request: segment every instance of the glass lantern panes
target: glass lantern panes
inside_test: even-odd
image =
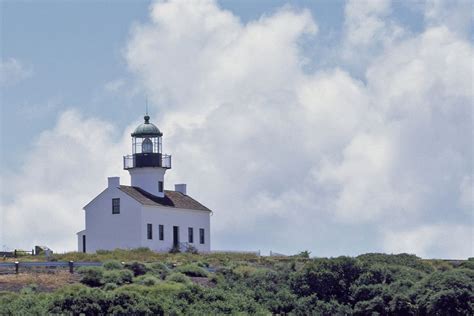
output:
[[[161,137],[133,137],[132,149],[132,153],[134,154],[149,153],[161,153],[162,151],[162,141]]]

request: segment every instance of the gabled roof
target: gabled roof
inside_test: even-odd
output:
[[[119,189],[143,205],[156,206],[162,206],[178,208],[185,209],[205,211],[212,212],[212,211],[200,203],[189,196],[184,194],[180,192],[167,190],[164,191],[164,197],[159,197],[149,193],[142,189],[138,187],[121,185]]]

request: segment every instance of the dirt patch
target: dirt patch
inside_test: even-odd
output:
[[[59,271],[55,273],[19,273],[18,275],[12,274],[4,275],[0,275],[0,291],[10,291],[17,292],[26,286],[35,285],[39,291],[51,292],[65,285],[79,282],[80,275],[74,274],[64,271]]]
[[[202,286],[207,287],[215,287],[215,283],[210,280],[209,278],[205,277],[190,277],[193,282]]]

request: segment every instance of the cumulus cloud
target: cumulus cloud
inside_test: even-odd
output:
[[[10,59],[0,61],[0,86],[4,86],[13,85],[19,82],[32,76],[34,70],[29,66],[25,65],[24,63],[17,59],[13,58],[8,58]]]
[[[438,26],[443,25],[447,27],[452,31],[457,33],[459,35],[468,38],[472,33],[472,2],[468,0],[447,1],[439,0],[427,0],[425,3],[424,19],[429,26]]]
[[[128,66],[152,101],[152,119],[164,133],[164,149],[173,155],[173,169],[167,173],[166,185],[186,181],[189,193],[215,211],[212,220],[213,248],[218,249],[260,249],[291,253],[308,248],[315,255],[353,255],[368,251],[410,252],[429,257],[472,257],[472,250],[456,243],[472,237],[472,110],[472,44],[439,19],[417,34],[410,34],[393,21],[391,3],[382,1],[349,1],[345,10],[344,33],[336,44],[342,55],[357,47],[358,54],[349,57],[350,64],[358,60],[362,76],[354,77],[347,63],[310,71],[304,67],[312,60],[334,57],[304,55],[303,44],[318,37],[318,25],[309,11],[286,7],[246,23],[212,1],[160,1],[151,5],[149,22],[134,27],[124,53]],[[7,205],[4,227],[15,227],[22,231],[17,219],[26,217],[28,226],[47,242],[58,240],[82,228],[82,206],[105,187],[105,178],[120,171],[120,156],[127,152],[128,134],[119,140],[108,123],[82,117],[76,112],[66,112],[55,128],[42,134],[23,171],[15,178],[12,202]],[[67,224],[51,228],[38,225],[39,218],[54,218]],[[64,132],[64,120],[87,128]],[[11,232],[9,238],[21,240],[20,233]],[[58,168],[51,168],[50,157]],[[446,232],[454,232],[452,240]]]
[[[408,35],[404,27],[395,21],[391,15],[392,9],[390,0],[349,0],[345,7],[344,35],[341,41],[339,53],[342,61],[353,69],[363,72],[372,59],[386,49],[395,44]]]
[[[3,222],[1,228],[3,240],[0,245],[4,246],[28,249],[37,244],[45,244],[57,251],[75,250],[75,232],[84,229],[84,216],[82,207],[103,190],[107,183],[106,177],[117,174],[121,166],[121,155],[128,149],[111,124],[97,119],[85,117],[75,110],[68,110],[59,116],[56,126],[41,133],[31,149],[22,169],[8,177],[8,185],[3,188],[5,195],[1,205]]]
[[[272,242],[266,241],[264,235],[270,234],[282,249],[294,250],[296,245],[331,253],[316,231],[325,231],[324,224],[333,228],[326,240],[336,239],[338,227],[353,227],[353,234],[364,234],[368,227],[403,227],[413,222],[428,221],[434,223],[455,221],[466,214],[459,209],[459,189],[470,169],[472,143],[469,137],[472,126],[470,115],[472,45],[446,27],[429,25],[421,34],[409,34],[391,18],[391,4],[387,1],[349,2],[346,7],[345,33],[341,39],[344,49],[357,47],[365,75],[363,81],[356,79],[342,66],[308,73],[303,70],[308,57],[302,54],[301,42],[317,35],[317,24],[308,11],[287,7],[246,24],[211,1],[172,1],[155,3],[151,8],[151,21],[134,29],[126,51],[126,58],[131,69],[159,107],[168,146],[175,158],[175,169],[167,177],[191,182],[190,190],[216,210],[213,222],[217,246],[227,246],[221,240],[241,248],[247,241],[235,241],[233,230],[252,235],[253,244],[246,247],[272,248]],[[373,241],[380,232],[374,232],[364,251],[392,248],[386,243]],[[349,244],[352,237],[347,235],[340,236]]]
[[[400,231],[390,231],[384,232],[385,251],[397,253],[403,252],[414,253],[425,258],[466,258],[472,256],[473,242],[472,236],[474,232],[472,226],[451,224],[440,224],[436,225],[422,225],[412,229]]]

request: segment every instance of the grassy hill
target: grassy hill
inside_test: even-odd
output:
[[[53,288],[46,288],[36,284],[26,285],[18,291],[0,291],[0,315],[35,314],[113,314],[166,315],[253,314],[334,315],[474,315],[474,259],[456,265],[438,260],[423,260],[413,255],[364,254],[357,257],[320,258],[310,259],[305,256],[283,257],[260,257],[250,254],[158,254],[146,249],[129,250],[100,251],[96,254],[71,253],[54,255],[53,260],[64,261],[102,261],[103,267],[80,268],[74,277],[67,278],[59,272],[50,274],[50,278],[64,278],[64,283]],[[8,277],[12,279],[26,277],[21,275]]]

